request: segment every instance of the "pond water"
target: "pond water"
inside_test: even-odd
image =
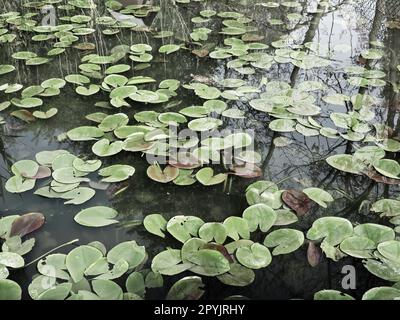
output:
[[[399,28],[387,26],[392,19],[376,8],[376,1],[288,1],[297,5],[288,6],[285,1],[243,0],[208,0],[185,3],[163,0],[151,2],[158,10],[143,18],[137,15],[136,22],[143,23],[141,30],[119,28],[113,36],[101,32],[108,27],[94,23],[95,19],[110,14],[102,1],[94,1],[98,7],[90,9],[77,8],[67,11],[56,7],[69,1],[37,1],[42,4],[53,3],[56,23],[63,24],[61,17],[79,15],[91,16],[92,21],[81,25],[95,29],[94,33],[80,36],[77,43],[94,43],[95,50],[82,50],[70,47],[47,63],[29,67],[24,60],[13,59],[12,55],[22,51],[31,51],[42,57],[53,47],[55,40],[33,41],[34,32],[20,31],[11,23],[0,24],[18,37],[10,43],[0,43],[0,65],[13,65],[17,70],[0,76],[0,85],[17,82],[25,87],[41,84],[45,80],[80,73],[81,58],[89,54],[108,55],[116,45],[151,44],[153,59],[147,67],[124,56],[118,63],[131,66],[131,70],[122,74],[127,77],[144,76],[155,78],[156,82],[143,85],[144,89],[156,91],[161,80],[176,79],[185,84],[201,81],[211,86],[227,78],[243,79],[248,86],[259,87],[261,80],[282,81],[294,88],[307,81],[317,81],[327,89],[311,92],[320,111],[314,118],[324,127],[336,128],[329,117],[333,113],[347,113],[351,111],[352,103],[333,104],[325,102],[322,97],[338,94],[348,95],[368,94],[377,98],[379,103],[370,108],[374,113],[373,119],[366,121],[369,125],[384,124],[392,128],[391,138],[399,139],[398,110],[398,71]],[[280,190],[319,187],[333,195],[335,200],[325,208],[318,206],[289,227],[306,233],[314,221],[324,216],[344,217],[355,225],[368,222],[391,226],[387,220],[368,210],[370,204],[381,198],[397,198],[399,186],[375,182],[366,176],[342,172],[329,165],[324,159],[336,154],[353,154],[357,148],[367,145],[367,133],[357,142],[338,136],[330,139],[322,135],[306,136],[296,131],[282,133],[271,130],[269,126],[274,117],[251,107],[249,101],[257,98],[257,94],[245,96],[236,100],[226,100],[229,107],[244,111],[241,119],[217,115],[223,122],[221,127],[244,131],[253,129],[255,150],[261,155],[261,176],[251,179],[229,175],[229,182],[210,186],[197,183],[187,186],[157,183],[145,174],[149,164],[141,153],[121,152],[113,156],[101,158],[104,167],[116,164],[128,164],[136,169],[133,176],[104,190],[96,190],[96,195],[83,205],[65,205],[63,199],[49,199],[33,194],[34,190],[21,193],[10,193],[5,188],[6,181],[11,177],[11,164],[23,159],[34,159],[37,152],[64,149],[77,156],[93,158],[92,146],[95,141],[72,141],[62,135],[79,126],[98,125],[84,117],[95,112],[110,114],[121,112],[133,119],[134,114],[146,110],[161,112],[179,112],[182,108],[202,104],[205,100],[181,86],[167,103],[151,104],[130,101],[130,107],[104,109],[94,105],[98,101],[109,101],[109,92],[103,90],[89,97],[76,94],[74,84],[67,83],[59,95],[43,98],[42,112],[56,107],[59,113],[48,119],[25,122],[9,114],[19,108],[12,106],[0,112],[4,120],[1,126],[0,183],[0,217],[31,212],[43,213],[47,223],[32,235],[37,240],[34,249],[24,256],[26,263],[68,241],[79,239],[78,245],[100,240],[108,249],[122,242],[133,240],[145,247],[149,257],[146,267],[150,267],[152,257],[169,247],[180,249],[182,244],[169,235],[163,239],[151,234],[141,225],[126,226],[122,224],[142,220],[149,214],[160,213],[168,220],[177,215],[198,216],[206,222],[221,222],[231,216],[240,216],[249,205],[246,200],[246,187],[260,179],[279,183]],[[307,259],[307,243],[294,252],[274,257],[268,267],[255,270],[255,280],[246,287],[225,286],[216,277],[202,277],[205,287],[204,299],[223,299],[234,294],[254,299],[312,299],[315,292],[325,289],[335,289],[359,298],[371,287],[392,284],[369,273],[362,264],[362,260],[348,256],[336,262],[323,257],[317,266],[311,267]],[[228,67],[228,62],[235,58],[215,59],[197,56],[191,52],[196,47],[189,36],[195,27],[207,27],[211,32],[206,40],[199,41],[211,52],[224,45],[224,39],[231,36],[220,34],[223,18],[214,16],[204,23],[192,23],[192,17],[198,17],[201,10],[242,13],[249,20],[248,25],[255,27],[249,33],[257,36],[254,42],[270,45],[263,52],[274,55],[279,48],[272,46],[286,34],[297,45],[314,44],[317,56],[324,57],[329,63],[311,68],[301,68],[283,59],[267,68],[252,68],[255,72]],[[109,206],[118,211],[119,224],[96,228],[81,226],[73,218],[80,210],[95,206]],[[352,75],[344,69],[350,65],[385,71],[384,83],[362,86],[349,80]],[[33,7],[22,6],[26,1],[0,1],[1,12],[39,13],[33,19],[39,24],[53,9],[44,13]],[[23,299],[30,299],[27,288],[37,270],[34,264],[11,272],[10,278],[21,285]],[[164,276],[164,287],[147,290],[146,299],[163,299],[176,281],[192,273],[188,271],[174,276]],[[342,268],[347,265],[356,266],[356,289],[342,288]],[[376,60],[366,59],[361,56],[374,42],[385,56]],[[167,55],[157,51],[159,47],[168,43],[183,44],[187,47]],[[272,141],[280,136],[288,137],[291,143],[281,148]],[[7,94],[2,91],[0,103],[19,96],[20,92]],[[154,38],[155,31],[173,31],[172,37]],[[262,242],[266,234],[256,231],[251,240]],[[49,183],[49,179],[37,180],[36,189]],[[95,172],[87,176],[94,181],[100,180]],[[388,153],[387,158],[398,159],[398,153]],[[74,245],[56,251],[68,253]],[[139,2],[126,0],[122,4],[131,5]],[[224,166],[214,165],[215,170],[222,172]],[[92,83],[101,84],[101,79],[91,78]],[[100,64],[102,72],[111,65]]]

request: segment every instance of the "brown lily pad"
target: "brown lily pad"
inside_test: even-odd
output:
[[[209,50],[205,49],[194,49],[196,50],[192,50],[192,53],[198,57],[201,58],[205,57],[209,55]]]
[[[179,169],[170,165],[166,166],[164,170],[163,171],[159,165],[153,165],[149,167],[148,166],[147,173],[148,177],[153,180],[162,183],[167,183],[171,182],[176,179],[179,175]]]
[[[322,250],[317,246],[316,246],[314,242],[310,241],[308,243],[307,256],[308,264],[309,262],[310,266],[315,267],[320,263],[322,256]]]
[[[282,199],[286,205],[296,212],[297,216],[302,216],[308,213],[312,207],[313,206],[313,202],[304,192],[297,190],[285,190],[282,195]]]
[[[256,178],[262,176],[262,172],[261,168],[253,164],[249,163],[245,163],[244,165],[236,165],[231,168],[232,172],[228,174],[230,174],[235,175],[243,178],[247,178],[249,179]]]
[[[202,165],[198,158],[193,155],[193,154],[189,153],[185,153],[181,152],[182,153],[178,153],[175,157],[173,157],[169,160],[169,164],[174,167],[181,169],[194,169],[199,167]]]
[[[23,237],[24,236],[42,227],[45,221],[45,217],[40,213],[29,213],[21,216],[14,220],[12,224],[10,233],[10,237],[17,236]]]
[[[52,173],[50,168],[44,166],[40,166],[38,171],[35,176],[31,177],[33,179],[42,179],[50,177]]]
[[[10,115],[19,119],[25,122],[29,123],[35,121],[36,121],[36,119],[30,111],[23,109],[19,110],[17,110],[13,112],[10,113]]]
[[[367,177],[376,182],[385,184],[390,185],[398,185],[400,184],[400,180],[396,179],[389,178],[384,176],[380,174],[375,170],[371,169],[368,169],[363,172]]]

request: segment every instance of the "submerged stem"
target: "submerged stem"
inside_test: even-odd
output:
[[[54,248],[42,255],[25,265],[25,267],[27,267],[32,264],[36,262],[45,257],[53,252],[66,246],[71,245],[79,241],[79,239],[76,239],[69,242],[63,244]]]

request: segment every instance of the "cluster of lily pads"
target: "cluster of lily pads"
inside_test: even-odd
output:
[[[135,169],[128,165],[115,165],[100,169],[102,162],[96,159],[92,160],[78,157],[65,150],[57,150],[53,151],[42,151],[36,154],[36,161],[32,160],[20,160],[12,165],[11,170],[15,175],[7,180],[5,187],[8,192],[15,193],[22,193],[35,188],[36,180],[41,179],[51,178],[47,185],[36,190],[34,194],[49,198],[60,198],[68,200],[65,204],[73,204],[77,205],[82,204],[90,200],[95,194],[95,190],[88,187],[80,187],[80,183],[91,183],[90,179],[86,177],[90,174],[99,170],[99,175],[104,178],[100,182],[107,183],[112,183],[124,181],[134,174]],[[102,188],[104,187],[93,184],[97,188]]]
[[[46,179],[45,184],[36,190],[33,194],[47,198],[68,200],[63,204],[70,205],[80,205],[85,203],[94,197],[96,193],[95,189],[106,190],[110,184],[124,181],[130,178],[135,172],[135,168],[131,166],[121,164],[113,165],[100,169],[102,165],[102,161],[96,159],[92,160],[78,157],[65,150],[56,150],[54,151],[43,151],[36,154],[36,161],[30,160],[20,160],[12,165],[11,170],[15,175],[7,180],[5,187],[8,192],[15,193],[22,193],[35,188],[36,181]],[[75,218],[75,221],[84,226],[96,227],[105,226],[119,221],[111,220],[119,214],[115,210],[107,207],[98,206],[85,209],[78,213]],[[94,181],[87,177],[89,175],[97,171],[102,178],[99,182]],[[88,186],[80,186],[85,183]]]
[[[44,224],[45,220],[44,216],[40,213],[29,213],[21,216],[19,215],[13,215],[0,218],[0,241],[2,245],[0,252],[0,300],[16,300],[21,298],[22,291],[19,285],[14,281],[8,279],[11,270],[23,268],[26,264],[23,256],[29,253],[35,245],[35,238],[23,240],[24,237],[38,229]]]

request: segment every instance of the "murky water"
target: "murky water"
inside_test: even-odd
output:
[[[231,10],[241,12],[254,20],[264,38],[261,42],[269,44],[283,34],[291,34],[299,44],[311,41],[319,42],[321,53],[342,44],[348,46],[348,52],[334,51],[330,67],[301,70],[290,64],[277,64],[267,71],[259,71],[253,76],[241,76],[226,67],[224,60],[198,59],[188,51],[182,50],[166,59],[157,53],[151,67],[133,74],[150,76],[156,79],[178,79],[185,83],[191,81],[191,74],[221,79],[231,76],[242,77],[255,84],[264,76],[271,80],[286,81],[294,86],[306,80],[317,80],[328,86],[330,93],[356,94],[361,88],[348,85],[343,69],[357,60],[361,51],[369,47],[369,40],[381,40],[385,45],[386,58],[380,62],[380,67],[387,71],[387,81],[398,83],[395,67],[399,64],[394,53],[399,51],[399,29],[385,29],[386,17],[376,11],[372,1],[330,1],[336,6],[324,14],[312,13],[318,1],[301,1],[306,18],[287,32],[279,26],[268,26],[267,19],[285,17],[290,9],[268,9],[254,4],[268,1],[254,0],[231,1],[227,0],[196,2],[183,6],[172,5],[168,0],[162,0],[161,11],[143,21],[148,25],[175,31],[178,36],[186,35],[191,25],[190,19],[202,9]],[[46,107],[56,106],[60,112],[52,119],[26,124],[9,116],[8,112],[1,112],[7,123],[1,127],[1,140],[5,150],[0,156],[0,211],[2,215],[20,214],[28,212],[42,212],[46,217],[46,225],[35,235],[36,245],[25,261],[30,261],[58,245],[77,238],[83,244],[97,239],[110,247],[127,240],[135,240],[153,256],[168,246],[180,246],[173,240],[161,241],[144,230],[142,226],[126,228],[116,226],[94,229],[79,226],[72,218],[81,210],[80,206],[65,206],[62,200],[40,198],[29,192],[18,195],[9,194],[2,186],[10,175],[9,164],[20,159],[33,159],[36,153],[43,150],[65,149],[76,155],[91,156],[91,143],[58,142],[57,136],[73,128],[91,123],[84,116],[97,111],[108,112],[95,107],[94,102],[108,99],[107,95],[84,98],[77,95],[68,84],[59,96],[46,99]],[[246,112],[246,119],[229,119],[223,124],[229,128],[254,129],[257,149],[262,155],[263,179],[284,182],[279,187],[292,189],[313,186],[332,191],[337,199],[326,211],[320,207],[293,227],[303,231],[308,230],[314,220],[325,215],[344,216],[354,223],[377,221],[383,224],[388,222],[377,220],[374,215],[358,209],[363,200],[373,200],[383,195],[398,196],[398,187],[392,186],[383,187],[371,182],[368,178],[340,173],[326,164],[324,160],[329,155],[352,152],[353,144],[342,139],[327,139],[321,136],[308,138],[296,133],[287,135],[294,141],[289,147],[275,148],[272,141],[275,136],[268,128],[269,117],[238,101],[231,104]],[[181,214],[197,215],[206,221],[222,221],[230,215],[240,216],[247,206],[244,189],[255,180],[234,178],[229,194],[221,184],[215,187],[162,185],[152,181],[146,176],[147,162],[137,154],[120,153],[116,156],[104,159],[104,166],[119,163],[130,164],[136,168],[136,173],[128,182],[129,188],[112,198],[104,191],[97,191],[95,197],[81,208],[99,205],[112,206],[121,213],[122,221],[140,220],[149,213],[161,213],[167,218]],[[294,253],[274,258],[272,264],[267,268],[256,272],[256,280],[249,287],[239,288],[225,286],[215,279],[206,279],[206,298],[223,298],[234,294],[243,295],[253,299],[273,299],[310,298],[316,291],[329,288],[341,290],[341,266],[349,264],[357,266],[357,289],[348,292],[358,298],[363,292],[374,285],[384,283],[371,275],[362,266],[360,260],[347,258],[335,264],[325,259],[314,269],[308,265],[305,245]],[[1,81],[31,85],[39,84],[46,79],[79,72],[79,59],[86,53],[75,50],[54,59],[49,65],[28,67],[11,59],[11,54],[27,48],[35,52],[46,51],[51,48],[32,42],[27,36],[25,40],[15,44],[0,44],[0,64],[18,63],[17,73],[1,77]],[[398,137],[398,97],[389,82],[386,87],[372,90],[373,94],[383,99],[380,106],[374,109],[376,116],[375,121],[393,126]],[[94,41],[89,35],[87,39],[97,43],[97,51],[107,53],[116,45],[148,42],[157,48],[165,39],[154,39],[143,32],[123,31],[115,38],[96,33]],[[195,105],[201,101],[181,88],[175,100],[181,100],[181,104],[167,111],[175,111],[185,106]],[[171,285],[183,275],[165,278],[165,288],[148,290],[147,298],[163,298]],[[12,274],[12,279],[28,284],[36,272],[34,265]],[[330,113],[347,110],[323,103],[319,95],[317,103],[323,110],[319,121],[323,123]],[[124,112],[131,116],[136,112],[150,108],[136,103]],[[216,34],[207,41],[220,43],[224,39]],[[156,105],[153,110],[162,111],[164,107]],[[11,10],[11,4],[7,2],[6,10]],[[343,190],[346,196],[336,191]],[[206,27],[214,29],[212,23]],[[127,58],[125,63],[132,64]]]

